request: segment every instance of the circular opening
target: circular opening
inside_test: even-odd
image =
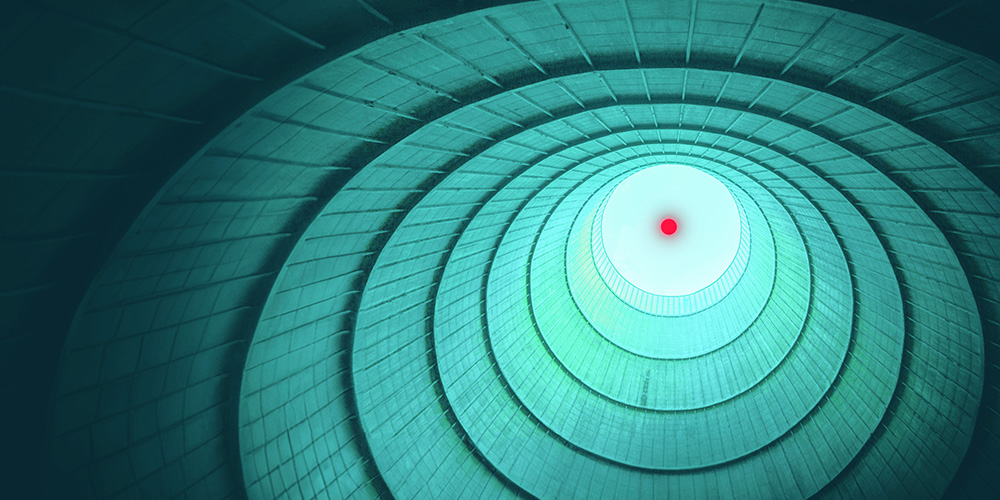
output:
[[[672,296],[687,295],[707,287],[720,277],[732,263],[738,251],[741,231],[740,216],[735,199],[725,185],[709,173],[685,165],[660,165],[641,170],[624,179],[609,195],[601,222],[603,245],[611,263],[620,274],[633,285],[652,294]],[[679,220],[684,222],[684,229],[680,230]]]

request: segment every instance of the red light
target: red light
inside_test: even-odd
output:
[[[666,218],[660,223],[660,228],[663,233],[664,234],[669,236],[674,234],[677,230],[678,226],[677,222],[671,218]]]

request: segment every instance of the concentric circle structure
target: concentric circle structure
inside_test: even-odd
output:
[[[68,481],[94,497],[405,498],[917,498],[979,496],[996,490],[1000,404],[996,398],[1000,198],[976,173],[1000,162],[1000,66],[914,31],[832,9],[787,1],[679,0],[531,2],[485,9],[404,30],[330,61],[262,100],[201,150],[147,207],[89,291],[66,347],[54,408],[55,445]],[[622,252],[669,252],[640,242],[697,233],[698,217],[651,206],[646,236],[636,239],[608,220],[619,185],[670,164],[711,180],[733,205],[715,241],[729,253],[697,287],[656,288],[670,272],[644,283],[617,260]],[[707,262],[713,239],[694,248]],[[676,235],[658,225],[676,216]]]

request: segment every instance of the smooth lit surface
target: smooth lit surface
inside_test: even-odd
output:
[[[661,165],[642,170],[625,179],[609,196],[602,221],[604,243],[609,259],[623,277],[638,288],[657,295],[687,295],[706,287],[719,278],[733,261],[739,247],[740,227],[739,213],[732,193],[718,180],[701,170],[681,165]],[[672,227],[664,220],[684,220],[684,231],[679,231],[676,222]]]

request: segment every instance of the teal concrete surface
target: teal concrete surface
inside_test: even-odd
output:
[[[989,1],[915,2],[910,6],[776,0],[550,0],[526,2],[259,1],[191,2],[168,0],[155,5],[55,2],[11,5],[0,39],[0,82],[0,112],[11,157],[0,173],[8,219],[0,316],[9,326],[5,345],[12,498],[943,498],[1000,497],[1000,177],[1000,69],[991,24],[1000,14]],[[712,285],[688,296],[658,296],[628,282],[607,258],[600,220],[610,192],[628,175],[662,164],[685,164],[717,178],[738,203],[741,235],[734,261]]]

